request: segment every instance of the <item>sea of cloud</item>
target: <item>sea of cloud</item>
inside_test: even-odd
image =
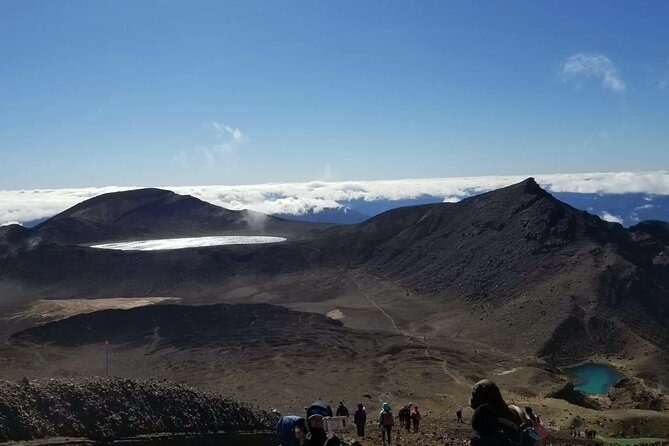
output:
[[[524,180],[527,176],[513,175],[509,176],[492,176],[360,181],[315,181],[304,183],[272,183],[252,185],[178,186],[162,187],[180,194],[192,195],[205,201],[231,209],[250,209],[270,214],[301,215],[308,212],[318,213],[326,209],[336,209],[344,207],[343,202],[354,200],[403,200],[428,195],[439,197],[445,201],[454,202],[471,195],[499,188]],[[603,193],[637,193],[665,195],[669,194],[669,171],[642,172],[590,173],[534,175],[535,180],[550,192]],[[14,190],[0,190],[0,224],[11,222],[27,222],[52,216],[80,202],[101,194],[138,188],[109,186],[94,188]]]

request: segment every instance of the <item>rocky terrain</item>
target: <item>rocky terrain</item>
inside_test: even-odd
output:
[[[86,201],[31,230],[15,226],[0,228],[0,336],[6,343],[0,347],[0,374],[7,378],[83,377],[100,374],[103,343],[109,340],[112,374],[134,379],[158,378],[185,383],[284,411],[300,410],[309,401],[323,398],[361,400],[372,407],[387,399],[396,402],[420,401],[432,416],[450,418],[454,407],[465,406],[470,385],[487,376],[499,382],[512,400],[536,406],[552,420],[556,429],[567,430],[579,419],[617,433],[621,424],[631,431],[643,421],[647,432],[660,433],[668,418],[664,388],[669,357],[669,249],[666,223],[646,221],[628,229],[565,205],[530,180],[456,203],[442,203],[395,209],[356,225],[315,225],[263,217],[264,227],[249,225],[246,216],[169,192],[150,190],[116,193]],[[87,247],[92,241],[220,234],[283,235],[288,241],[271,245],[216,246],[168,251],[109,251]],[[583,361],[600,361],[614,366],[631,380],[588,407],[580,407],[572,392],[547,394],[569,383],[560,367]],[[127,299],[133,303],[122,306],[117,299]]]
[[[657,238],[659,223],[640,225],[630,231],[558,201],[530,179],[522,183],[455,203],[447,203],[395,209],[355,226],[333,228],[330,250],[331,257],[339,255],[342,263],[350,260],[352,250],[358,257],[352,260],[379,277],[400,282],[416,293],[441,298],[445,296],[468,302],[479,310],[480,318],[490,330],[506,341],[506,349],[525,350],[518,342],[517,327],[523,325],[524,337],[535,339],[531,353],[556,360],[581,358],[622,351],[639,336],[658,345],[669,341],[666,321],[669,314],[669,268],[664,263],[669,254],[665,239]],[[352,249],[337,250],[342,245]]]
[[[72,380],[66,379],[30,380],[26,378],[16,382],[0,381],[0,441],[30,440],[51,437],[81,437],[101,440],[111,438],[129,437],[154,433],[195,433],[221,431],[248,432],[273,430],[277,418],[272,414],[214,393],[204,392],[194,388],[164,381],[138,381],[116,378],[112,379],[94,378]]]
[[[611,402],[611,406],[619,409],[626,408],[641,409],[659,411],[669,411],[669,397],[656,389],[650,386],[642,379],[634,377],[630,377],[622,379],[613,386],[608,396]]]

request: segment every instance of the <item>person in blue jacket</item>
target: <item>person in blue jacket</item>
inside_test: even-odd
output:
[[[306,429],[306,424],[302,417],[289,415],[290,416],[283,416],[277,421],[276,432],[281,446],[298,446],[298,441],[295,435],[294,428],[301,421]]]
[[[361,438],[365,437],[366,413],[362,402],[358,402],[356,411],[354,415],[354,423],[357,429],[357,436]]]

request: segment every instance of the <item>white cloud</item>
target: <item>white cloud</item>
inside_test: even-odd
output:
[[[664,67],[664,69],[659,78],[657,85],[660,90],[669,90],[669,61],[667,61]]]
[[[626,88],[626,84],[622,78],[616,66],[606,55],[581,52],[570,56],[562,65],[560,73],[561,79],[565,82],[580,82],[584,80],[595,78],[601,80],[602,87],[615,92],[623,92]]]
[[[208,128],[213,131],[216,141],[212,143],[191,147],[180,151],[172,158],[182,166],[187,167],[194,163],[205,161],[207,165],[214,166],[226,160],[244,144],[248,142],[248,137],[238,128],[230,126],[221,122],[213,122]]]
[[[221,122],[215,122],[211,124],[218,138],[231,139],[236,142],[247,142],[248,140],[247,136],[238,128],[227,125]]]
[[[623,223],[623,219],[619,216],[617,216],[613,215],[606,211],[604,211],[599,214],[600,218],[608,222],[612,222],[621,224]]]
[[[527,176],[512,176],[462,177],[441,178],[336,182],[316,181],[305,183],[275,183],[251,185],[185,186],[168,186],[163,188],[182,194],[192,195],[211,203],[232,209],[250,209],[272,214],[281,213],[299,215],[310,211],[319,212],[325,209],[338,209],[343,207],[342,202],[352,200],[395,200],[416,198],[422,195],[431,195],[449,202],[457,201],[470,195],[495,189],[519,182]],[[641,172],[631,172],[535,175],[537,182],[552,192],[604,193],[635,193],[669,195],[669,171]],[[24,222],[54,215],[86,199],[105,193],[137,188],[136,187],[111,187],[101,188],[21,190],[7,191],[0,190],[0,222],[20,221]]]

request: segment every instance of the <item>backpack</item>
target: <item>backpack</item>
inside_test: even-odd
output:
[[[509,405],[509,409],[518,416],[521,421],[520,426],[504,418],[499,418],[500,427],[503,434],[508,440],[515,445],[522,446],[534,446],[535,442],[543,438],[535,429],[534,424],[524,410],[517,406],[513,405]]]
[[[384,411],[382,415],[382,420],[383,426],[387,427],[392,425],[393,421],[392,413],[387,411]]]
[[[520,446],[533,446],[536,442],[542,438],[540,434],[536,432],[533,426],[528,426],[521,428],[520,437]]]
[[[541,438],[546,438],[547,435],[546,430],[539,420],[537,420],[536,422],[535,420],[533,427],[534,429]]]

